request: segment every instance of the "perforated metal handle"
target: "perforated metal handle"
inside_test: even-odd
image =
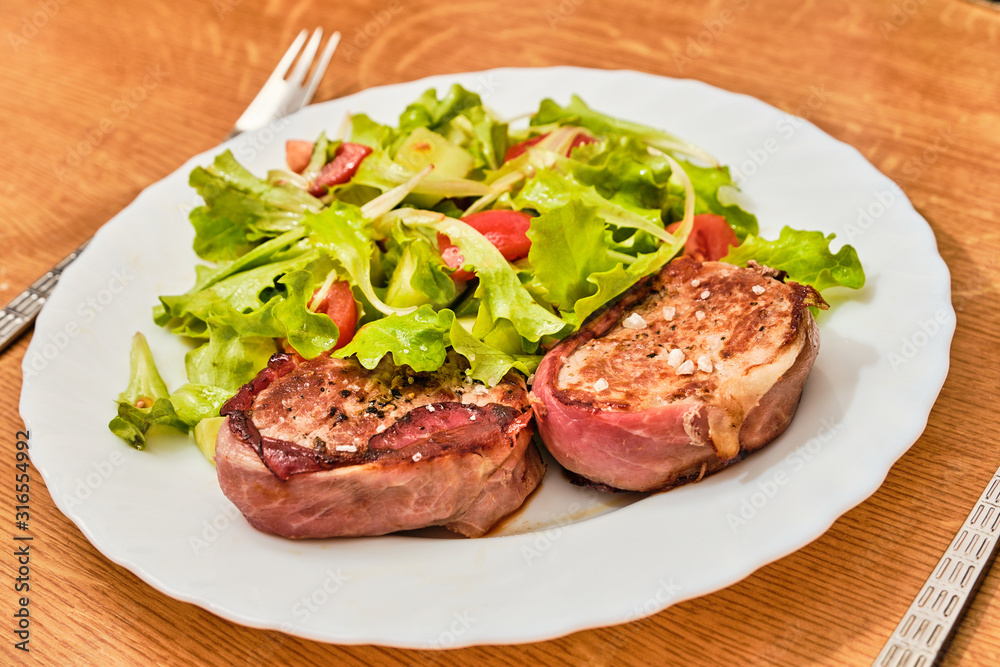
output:
[[[978,502],[956,535],[950,547],[943,556],[874,662],[872,667],[929,667],[936,664],[944,654],[959,620],[963,616],[992,560],[995,556],[1000,532],[1000,469],[987,485]]]
[[[0,353],[4,350],[31,326],[43,306],[53,291],[64,269],[76,259],[89,242],[87,241],[73,252],[57,264],[22,293],[16,297],[0,311]]]

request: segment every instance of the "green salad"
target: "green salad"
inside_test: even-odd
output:
[[[135,448],[144,448],[149,427],[159,424],[194,433],[199,443],[213,441],[221,405],[261,370],[276,351],[293,352],[308,360],[319,355],[354,356],[365,368],[374,368],[385,355],[419,373],[439,369],[450,347],[468,361],[468,377],[491,386],[513,369],[530,377],[548,346],[577,330],[594,312],[681,253],[740,264],[753,260],[788,273],[789,279],[818,288],[862,287],[865,275],[853,247],[830,252],[831,235],[785,228],[776,241],[760,239],[756,217],[738,205],[737,188],[728,170],[703,150],[666,132],[601,114],[574,96],[566,107],[545,99],[524,129],[514,130],[484,106],[478,94],[455,85],[442,98],[431,88],[405,109],[394,128],[360,114],[350,117],[345,138],[288,142],[288,166],[258,179],[226,152],[191,173],[190,184],[205,201],[189,215],[195,230],[194,250],[206,264],[198,265],[195,284],[185,294],[160,296],[153,322],[193,343],[186,357],[187,383],[170,390],[161,378],[142,334],[133,339],[130,378],[109,428]]]

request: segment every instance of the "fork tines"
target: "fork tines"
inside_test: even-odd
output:
[[[303,29],[297,36],[257,95],[236,123],[232,136],[244,132],[261,128],[274,119],[296,111],[310,102],[340,41],[340,32],[334,32],[329,38],[307,83],[303,87],[303,82],[314,62],[324,31],[317,27],[306,42],[308,30]],[[294,61],[295,67],[291,69]]]

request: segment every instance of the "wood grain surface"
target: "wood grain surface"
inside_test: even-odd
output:
[[[873,659],[1000,462],[998,388],[1000,156],[1000,12],[962,0],[883,0],[847,3],[777,0],[660,1],[656,0],[343,0],[337,3],[234,0],[0,0],[0,302],[5,303],[80,243],[144,189],[223,138],[299,29],[316,25],[343,31],[344,41],[317,95],[318,101],[428,75],[505,66],[572,65],[640,70],[672,77],[691,77],[802,114],[832,136],[850,144],[900,186],[931,225],[952,275],[952,294],[958,318],[950,373],[924,433],[889,473],[879,492],[838,520],[820,539],[720,592],[682,603],[629,625],[585,631],[544,643],[435,652],[329,645],[242,627],[158,592],[100,554],[54,506],[39,475],[32,478],[31,649],[27,655],[13,648],[16,560],[12,557],[15,432],[24,427],[17,412],[27,336],[0,357],[0,460],[4,541],[0,555],[0,634],[4,664],[278,664],[597,665],[642,664],[865,665]],[[1000,570],[988,576],[946,659],[946,665],[1000,665]],[[808,105],[818,90],[827,101]]]

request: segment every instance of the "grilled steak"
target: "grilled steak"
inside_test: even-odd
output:
[[[441,524],[466,536],[479,536],[521,505],[541,479],[545,467],[532,441],[531,413],[524,380],[513,372],[492,390],[465,380],[457,355],[450,354],[442,369],[433,373],[414,373],[407,367],[396,367],[387,358],[370,372],[351,359],[341,360],[324,355],[308,361],[280,353],[221,410],[229,419],[220,430],[215,454],[220,487],[253,526],[265,532],[295,538],[374,535]]]
[[[621,299],[547,353],[536,373],[531,398],[541,437],[556,460],[586,481],[614,489],[641,491],[660,490],[699,479],[732,464],[776,438],[787,428],[797,407],[802,388],[819,349],[818,330],[808,305],[827,306],[813,288],[780,280],[783,276],[763,267],[741,268],[728,264],[680,258],[627,292]]]

